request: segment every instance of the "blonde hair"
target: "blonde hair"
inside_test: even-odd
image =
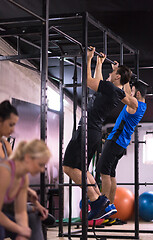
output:
[[[48,160],[51,156],[51,153],[45,142],[43,140],[35,139],[29,142],[23,141],[22,141],[19,143],[15,151],[11,154],[10,158],[16,160],[23,161],[24,159],[25,154],[29,154],[30,157],[35,159],[36,158],[48,158]]]

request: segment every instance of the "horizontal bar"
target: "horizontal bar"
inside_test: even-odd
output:
[[[34,34],[39,35],[41,34],[41,30],[39,29],[40,30],[34,29],[32,31],[32,27],[31,29],[29,28],[25,30],[23,29],[16,29],[12,31],[13,30],[9,30],[1,32],[0,33],[0,37],[8,37],[15,36],[30,35],[36,35]]]
[[[36,14],[30,10],[24,7],[18,3],[13,0],[6,0],[8,1],[19,8],[33,16],[42,21],[45,22],[45,19]]]
[[[16,19],[12,18],[14,19],[10,19],[8,20],[6,19],[0,20],[0,25],[10,25],[14,24],[12,25],[21,24],[27,24],[27,22],[29,26],[30,25],[34,23],[38,23],[40,21],[38,20],[31,19],[27,18],[29,19],[25,18],[18,18],[18,20],[15,18]]]
[[[28,186],[33,187],[40,187],[40,184],[31,184]],[[45,184],[46,188],[47,187],[53,186],[54,188],[55,184]]]
[[[67,183],[63,183],[65,184],[57,184],[60,186],[82,186],[82,184],[77,184],[73,183],[71,184]],[[135,185],[135,183],[117,183],[117,185]],[[139,183],[139,185],[145,185],[145,186],[149,185],[153,185],[153,183],[149,183],[145,182],[143,183]],[[55,186],[55,184],[45,184],[45,187]],[[32,185],[29,186],[33,187],[38,187],[41,185],[39,184],[36,184]],[[87,186],[97,186],[94,184],[87,184]]]
[[[108,58],[106,56],[106,61],[112,64],[116,65],[116,63]],[[101,54],[96,51],[95,50],[94,54],[99,56],[102,57],[104,56]],[[88,47],[88,50],[92,51],[92,48]]]
[[[38,49],[41,49],[41,47],[25,39],[21,37],[20,36],[20,41],[22,41]],[[15,36],[16,38],[18,37],[16,36]]]
[[[152,97],[153,95],[153,93],[150,93],[146,94],[146,97]]]
[[[135,185],[135,183],[117,183],[117,185]],[[146,183],[140,183],[137,185],[145,185],[145,186],[149,185],[153,185],[153,183],[148,183],[144,182]]]
[[[99,227],[97,224],[96,228],[98,228],[98,229],[94,229],[95,232],[124,232],[131,233],[135,233],[135,229],[131,230],[132,229],[107,229],[105,228],[99,229],[100,228],[100,224]],[[153,230],[139,230],[140,233],[153,233]],[[90,232],[94,231],[92,229],[88,229],[89,233]]]
[[[57,14],[54,18],[54,16],[50,18],[49,17],[49,21],[54,21],[65,20],[69,20],[78,18],[82,18],[82,16],[76,13],[75,17],[74,15],[69,16],[67,15],[64,16],[63,13],[61,18],[60,14],[58,18]]]
[[[138,141],[138,143],[145,143],[146,145],[146,141]],[[135,143],[135,141],[132,141],[132,143]]]
[[[60,186],[82,186],[82,184],[78,184],[72,183],[73,184],[66,183],[62,183],[64,184],[57,184]],[[88,184],[85,186],[92,186],[96,187],[96,184]]]
[[[18,55],[4,56],[0,56],[0,61],[11,61],[16,60],[31,59],[39,59],[40,57],[40,55],[38,54],[32,54],[34,55],[30,54],[24,54],[22,55]]]
[[[74,87],[81,87],[83,85],[80,83],[76,83],[78,84],[63,84],[63,88]]]
[[[146,131],[146,134],[153,134],[153,131]]]
[[[117,236],[113,235],[112,236],[104,235],[100,235],[96,234],[96,238],[101,238],[105,239],[109,238],[116,239],[138,239],[136,238],[134,237],[136,236],[119,236],[115,235]],[[63,234],[63,237],[71,237],[69,236],[82,239],[81,237],[83,236],[79,234],[80,235],[72,234]],[[95,236],[93,235],[87,235],[88,238],[95,238]],[[98,239],[101,240],[103,239]]]
[[[116,232],[135,233],[135,229],[131,230],[132,229],[115,229],[105,228],[101,228],[101,227],[100,225],[96,225],[94,229],[95,232],[114,232],[114,233]],[[139,232],[142,233],[153,233],[153,230],[141,230],[140,228]],[[76,234],[81,232],[83,230],[79,229],[81,230],[72,231],[71,233]],[[88,228],[88,232],[93,232],[93,229]],[[81,225],[80,223],[82,223],[81,221],[79,224]],[[63,233],[66,234],[68,233]],[[99,229],[96,229],[97,228]]]
[[[62,35],[67,39],[72,42],[78,45],[79,45],[79,46],[82,50],[83,52],[84,49],[81,43],[75,39],[65,33],[53,26],[51,26],[50,29],[51,29]],[[108,58],[106,56],[106,61],[110,63],[115,65],[116,63]],[[96,51],[94,52],[96,56],[97,55],[101,57],[102,57],[102,55]],[[88,49],[88,50],[92,50],[89,46]]]

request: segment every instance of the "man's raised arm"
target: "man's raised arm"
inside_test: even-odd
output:
[[[103,80],[102,73],[102,64],[104,61],[106,57],[103,53],[103,56],[105,57],[101,57],[97,56],[97,62],[95,70],[94,78],[92,77],[91,72],[91,61],[94,55],[95,48],[91,47],[92,48],[91,52],[89,49],[87,52],[87,86],[93,90],[96,91],[98,90],[98,88],[100,80]]]

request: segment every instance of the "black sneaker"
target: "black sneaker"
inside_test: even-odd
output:
[[[100,196],[98,196],[100,197],[96,200],[92,202],[90,202],[91,210],[88,215],[88,220],[96,220],[102,218],[102,216],[105,212],[105,208],[109,205],[110,202],[108,198],[104,195]]]

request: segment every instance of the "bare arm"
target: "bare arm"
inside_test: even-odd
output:
[[[101,66],[99,65],[95,71],[95,78],[92,77],[91,72],[91,61],[94,55],[95,48],[92,48],[92,51],[89,51],[88,49],[87,56],[87,86],[93,90],[96,91],[98,90],[98,88],[100,80],[102,80],[103,78],[101,79]]]
[[[14,204],[15,210],[15,216],[16,222],[23,226],[28,226],[27,209],[26,205],[27,203],[27,197],[28,181],[28,175],[27,177],[26,175],[25,180],[24,186],[21,189],[15,200]]]
[[[16,223],[12,221],[2,212],[2,208],[4,201],[5,195],[11,180],[10,173],[10,171],[4,167],[0,167],[0,200],[0,225],[1,225],[5,228],[12,232],[16,232],[15,233],[24,235],[26,237],[30,237],[31,231],[28,227],[23,227],[19,224]]]
[[[106,57],[106,55],[104,55],[101,51],[100,54],[104,57],[97,56],[97,61],[94,74],[94,78],[98,79],[103,80],[102,71],[102,65]]]
[[[19,233],[19,235],[26,237],[30,237],[31,233],[31,230],[28,225],[27,207],[27,192],[29,180],[28,182],[28,177],[26,174],[25,178],[25,182],[24,185],[20,190],[20,191],[15,200],[14,205],[15,211],[15,215],[16,223],[20,226],[22,227],[22,232]]]
[[[35,203],[38,199],[38,195],[37,195],[36,191],[35,191],[29,187],[28,188],[28,201],[33,203],[34,205]]]
[[[39,201],[36,201],[35,204],[36,209],[40,212],[41,216],[41,220],[45,220],[48,216],[48,210],[39,203]]]
[[[48,210],[39,203],[37,194],[33,189],[29,188],[28,189],[28,200],[33,203],[34,207],[33,205],[34,210],[36,210],[40,212],[41,214],[41,220],[45,220],[48,216]]]
[[[132,96],[131,92],[131,88],[129,83],[128,83],[124,85],[124,89],[126,96],[126,97],[122,99],[122,102],[127,105],[127,110],[130,114],[132,110],[133,111],[135,112],[137,110],[138,106],[138,102],[136,98]]]

